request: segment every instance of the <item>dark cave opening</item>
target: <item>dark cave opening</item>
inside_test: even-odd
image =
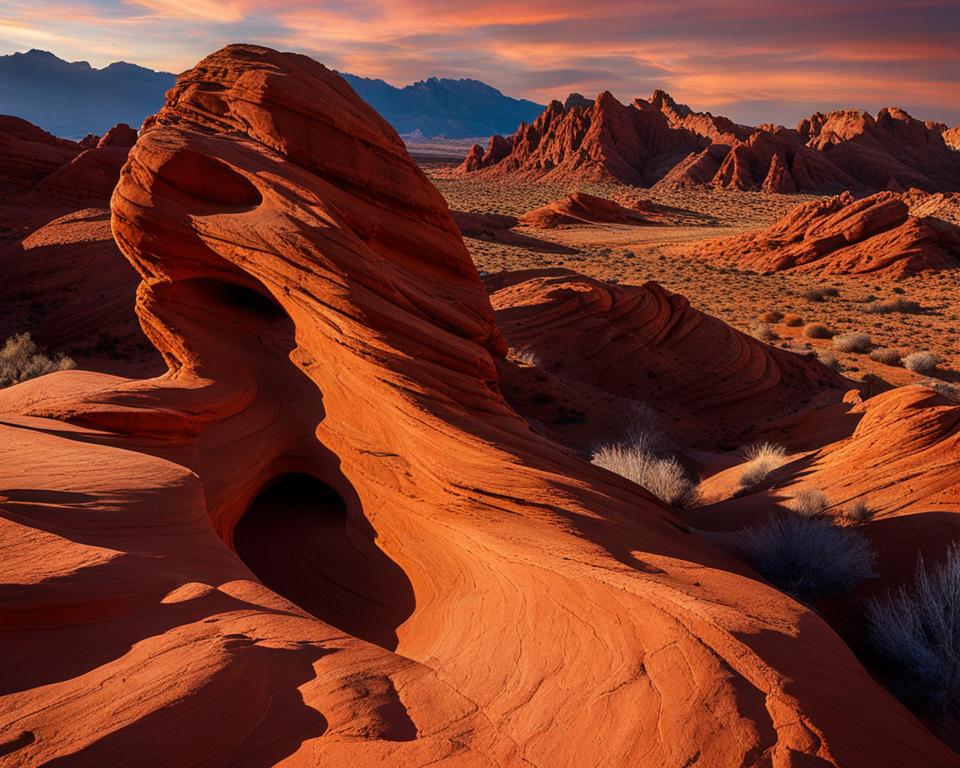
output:
[[[390,649],[397,647],[396,629],[412,612],[414,605],[413,591],[406,574],[375,544],[373,531],[363,514],[351,514],[344,498],[329,485],[308,474],[294,473],[277,477],[257,495],[234,529],[233,542],[237,553],[262,583],[312,615],[350,634]]]

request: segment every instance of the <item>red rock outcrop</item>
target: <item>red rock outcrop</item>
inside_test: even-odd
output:
[[[719,442],[734,444],[756,426],[758,414],[770,420],[798,410],[831,389],[838,400],[846,381],[819,363],[762,343],[691,307],[687,299],[651,281],[642,286],[610,285],[563,268],[501,273],[486,278],[497,320],[511,347],[533,352],[547,372],[661,410],[662,420],[682,443],[710,447]]]
[[[876,515],[866,530],[878,554],[877,570],[881,578],[864,584],[864,591],[881,593],[912,578],[919,552],[929,564],[940,560],[949,544],[960,536],[960,467],[955,460],[960,446],[960,406],[930,389],[915,385],[893,389],[862,402],[855,399],[844,407],[844,414],[809,412],[785,419],[767,433],[770,439],[797,449],[792,461],[775,471],[768,486],[745,497],[729,500],[684,514],[690,524],[709,530],[737,529],[779,508],[800,487],[816,487],[825,493],[830,503],[829,514],[840,515],[854,500],[864,501]],[[836,423],[849,421],[843,437],[822,442],[819,435],[826,421]],[[811,450],[808,438],[813,432],[817,447]]]
[[[83,149],[77,143],[55,137],[23,119],[0,114],[0,198],[28,191],[42,179],[73,159]]]
[[[725,239],[698,243],[691,250],[691,256],[738,268],[762,272],[789,271],[819,274],[876,274],[898,278],[924,271],[960,267],[960,228],[950,223],[933,217],[919,218],[909,215],[909,207],[900,195],[892,192],[882,192],[856,201],[849,193],[796,206],[782,219],[765,230]]]
[[[581,192],[574,192],[563,198],[523,214],[519,219],[520,224],[534,228],[547,229],[569,226],[580,226],[594,224],[622,224],[642,226],[655,223],[657,207],[652,204],[635,203],[633,207],[627,207],[611,200]]]
[[[21,137],[31,137],[31,141],[10,140],[0,152],[8,149],[17,153],[18,168],[32,167],[35,171],[18,177],[20,183],[0,194],[0,269],[5,277],[0,283],[0,300],[5,308],[0,318],[0,342],[17,333],[30,332],[36,340],[100,370],[154,371],[156,359],[132,314],[138,277],[115,247],[110,226],[109,201],[130,148],[136,140],[136,132],[121,123],[102,137],[87,137],[80,145],[54,138],[34,126],[11,118]]]
[[[898,108],[882,109],[875,119],[863,112],[851,110],[815,115],[802,121],[796,130],[770,125],[754,127],[739,125],[725,117],[696,112],[674,100],[663,91],[656,91],[649,100],[636,99],[626,108],[606,92],[592,105],[586,108],[579,99],[551,103],[533,125],[522,125],[512,137],[493,137],[487,151],[475,145],[460,168],[464,172],[589,181],[619,181],[633,184],[684,187],[706,185],[722,188],[783,193],[900,190],[915,187],[929,191],[960,191],[960,154],[945,143],[952,134],[931,123],[923,123]]]
[[[913,118],[902,109],[884,108],[873,118],[868,113],[855,110],[842,110],[827,114],[817,113],[801,122],[797,129],[806,145],[828,156],[831,162],[869,188],[883,191],[893,182],[903,189],[915,187],[928,191],[960,191],[960,153],[946,145],[942,132],[932,125]]]
[[[943,131],[942,134],[944,141],[948,146],[956,150],[960,150],[960,125]]]
[[[10,760],[23,764],[405,765],[714,765],[953,766],[957,758],[877,685],[819,616],[758,581],[746,567],[685,531],[671,513],[636,486],[581,461],[532,434],[499,394],[494,360],[506,351],[488,299],[442,199],[406,154],[399,137],[334,74],[310,58],[249,46],[228,46],[181,76],[131,152],[111,204],[117,242],[142,276],[136,311],[170,369],[156,380],[130,381],[81,372],[56,373],[0,392],[0,445],[5,446],[2,580],[5,610],[0,741]]]
[[[137,139],[137,132],[125,124],[118,124],[100,138],[96,145],[83,151],[69,162],[41,180],[34,189],[43,196],[77,207],[103,205],[108,201],[117,182],[121,168],[125,162],[129,151]]]
[[[671,167],[691,152],[703,148],[709,143],[706,138],[686,128],[672,126],[664,113],[657,109],[623,105],[608,92],[603,92],[589,107],[573,106],[567,108],[558,101],[551,102],[543,113],[530,125],[521,125],[513,136],[506,138],[496,136],[491,139],[489,149],[481,155],[478,147],[474,147],[461,166],[463,172],[483,172],[488,175],[516,175],[521,177],[597,181],[617,180],[648,185],[656,181]]]

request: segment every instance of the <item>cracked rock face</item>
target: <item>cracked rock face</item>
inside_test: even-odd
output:
[[[594,765],[949,766],[957,759],[873,681],[824,620],[760,581],[747,567],[691,534],[649,494],[534,435],[501,396],[496,361],[507,351],[491,305],[442,198],[408,158],[398,137],[339,77],[309,58],[251,46],[228,46],[182,75],[131,151],[111,203],[117,245],[142,277],[136,301],[140,322],[168,365],[164,376],[138,381],[74,370],[0,391],[4,624],[0,744],[5,758],[22,765]]]

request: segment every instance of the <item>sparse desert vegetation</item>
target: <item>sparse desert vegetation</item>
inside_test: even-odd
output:
[[[765,480],[771,472],[785,463],[786,459],[786,450],[783,446],[770,442],[761,442],[746,446],[741,453],[745,461],[739,479],[740,487],[746,489],[753,488]]]
[[[63,355],[47,356],[32,339],[30,333],[21,333],[8,338],[0,350],[0,387],[5,387],[50,373],[74,368],[75,364],[72,359]]]
[[[864,352],[868,350],[872,343],[869,335],[865,333],[855,332],[834,335],[831,342],[838,351],[847,353],[858,352]]]
[[[660,455],[651,447],[659,442],[653,438],[645,439],[634,433],[632,441],[604,446],[595,451],[591,459],[592,463],[622,476],[643,487],[666,504],[680,508],[692,507],[698,500],[698,485],[675,457]]]
[[[773,513],[768,519],[740,531],[739,538],[745,557],[756,569],[780,589],[799,599],[807,601],[814,600],[836,593],[847,592],[862,582],[874,576],[873,567],[875,555],[867,539],[856,528],[840,526],[830,518],[788,511]]]
[[[931,715],[938,724],[941,735],[954,745],[960,745],[958,725],[960,698],[960,546],[954,541],[941,563],[928,567],[920,556],[912,583],[868,604],[868,635],[871,648],[889,685],[898,696],[916,710]]]
[[[829,507],[829,499],[823,491],[817,488],[800,488],[792,497],[789,502],[789,508],[795,513],[804,517],[815,517],[823,515]]]
[[[870,359],[885,365],[894,366],[900,364],[903,354],[901,350],[894,348],[882,347],[872,350],[869,354]]]
[[[911,371],[919,373],[928,374],[937,369],[940,362],[940,357],[930,351],[922,351],[909,354],[902,359],[903,366]]]
[[[865,311],[871,314],[888,314],[892,313],[915,314],[922,314],[925,310],[918,302],[899,298],[889,300],[875,302],[866,307]]]
[[[803,336],[812,339],[829,339],[834,334],[825,326],[818,323],[809,323],[803,327]]]

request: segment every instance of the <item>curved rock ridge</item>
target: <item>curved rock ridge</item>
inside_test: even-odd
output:
[[[684,442],[710,446],[718,442],[734,442],[755,426],[758,414],[773,419],[796,411],[832,390],[838,400],[845,388],[845,381],[818,362],[766,345],[691,307],[688,300],[651,281],[641,286],[610,285],[563,268],[501,273],[487,279],[498,324],[512,347],[533,352],[548,372],[661,410],[661,423]]]
[[[112,128],[92,146],[86,149],[39,182],[35,188],[38,193],[53,200],[76,206],[102,206],[109,200],[129,151],[137,139],[137,132],[125,124],[118,124]]]
[[[74,142],[58,138],[23,119],[0,114],[0,198],[30,190],[37,182],[74,158],[82,149],[80,145]]]
[[[812,451],[801,450],[796,459],[774,473],[771,486],[745,498],[731,500],[685,514],[684,519],[698,527],[715,530],[736,529],[777,508],[799,487],[815,487],[826,493],[832,514],[839,515],[855,500],[864,501],[875,514],[866,530],[878,554],[877,569],[880,578],[865,584],[865,591],[883,593],[913,577],[918,553],[930,564],[939,561],[952,541],[960,537],[960,471],[956,459],[960,446],[960,405],[923,386],[914,385],[897,388],[863,401],[853,397],[842,416],[832,415],[833,421],[850,420],[854,424],[846,435]],[[771,439],[803,449],[807,433],[822,431],[827,414],[812,412],[790,417],[769,432]]]
[[[486,175],[589,181],[615,181],[640,185],[658,184],[671,187],[700,186],[781,193],[901,190],[914,187],[929,191],[960,191],[960,154],[947,143],[951,135],[938,125],[918,121],[901,109],[883,108],[875,119],[858,109],[816,114],[802,121],[795,130],[773,125],[742,126],[724,117],[695,112],[658,89],[649,100],[636,99],[626,108],[605,91],[591,106],[583,105],[582,97],[552,102],[534,123],[520,126],[511,137],[493,136],[486,151],[475,145],[460,167],[463,173],[483,171]]]
[[[57,373],[0,392],[3,512],[4,656],[0,744],[18,764],[309,765],[694,765],[953,766],[957,758],[875,683],[820,617],[758,581],[744,566],[690,534],[649,494],[533,435],[500,396],[494,360],[506,352],[491,305],[442,199],[406,154],[399,137],[334,74],[308,57],[237,44],[213,54],[182,75],[131,151],[111,203],[117,243],[142,276],[136,312],[170,369],[158,379],[135,381],[82,372]]]
[[[594,224],[613,224],[646,225],[655,223],[657,206],[638,201],[629,208],[612,200],[581,192],[574,192],[561,199],[523,214],[519,219],[520,224],[536,228],[549,229],[567,226],[578,226]]]
[[[763,272],[788,271],[827,275],[842,274],[877,274],[896,279],[925,271],[960,267],[960,228],[939,218],[911,216],[903,196],[893,192],[882,192],[858,200],[846,193],[831,198],[804,203],[790,210],[785,217],[765,230],[735,237],[699,243],[690,250],[692,256],[735,267]]]

